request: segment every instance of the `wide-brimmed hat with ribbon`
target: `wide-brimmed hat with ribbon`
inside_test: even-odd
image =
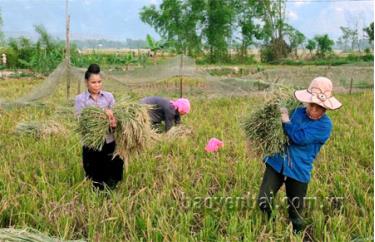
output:
[[[327,109],[334,110],[340,108],[342,105],[333,95],[332,91],[333,87],[331,80],[325,77],[317,77],[311,81],[310,85],[309,85],[308,89],[295,91],[295,97],[300,101],[306,103],[314,103],[319,105]]]

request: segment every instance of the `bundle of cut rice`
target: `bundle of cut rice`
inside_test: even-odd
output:
[[[41,233],[38,231],[34,229],[29,228],[25,229],[5,228],[1,228],[0,231],[0,241],[7,241],[16,242],[23,241],[44,242],[68,242],[67,240],[57,239],[59,238],[53,238]],[[80,242],[85,240],[70,240],[69,242]]]
[[[17,134],[26,135],[31,135],[37,137],[45,137],[51,135],[65,133],[66,131],[63,125],[53,120],[45,120],[47,121],[43,121],[39,122],[40,121],[21,122],[17,124],[15,131]]]
[[[114,130],[114,136],[116,143],[116,149],[114,153],[114,156],[118,155],[127,162],[131,156],[136,155],[145,149],[153,141],[159,137],[152,128],[151,125],[148,110],[153,107],[128,100],[118,102],[112,110],[117,121],[116,127]],[[89,147],[97,150],[101,150],[104,144],[106,136],[110,131],[108,118],[103,110],[95,107],[87,107],[80,113],[78,131],[81,135],[83,144]]]
[[[193,132],[192,128],[189,127],[185,125],[179,124],[181,125],[174,126],[167,132],[165,137],[168,139],[172,139],[184,137],[192,135]]]
[[[300,105],[300,102],[294,98],[293,98],[291,90],[280,90],[275,92],[271,95],[271,99],[266,102],[263,106],[258,109],[253,111],[245,120],[242,124],[246,135],[252,145],[252,149],[258,153],[260,152],[264,155],[270,155],[284,152],[285,144],[288,144],[288,137],[284,133],[280,117],[280,107],[286,107],[291,112]]]
[[[86,146],[96,150],[101,150],[105,142],[106,136],[110,132],[109,123],[108,117],[102,109],[95,107],[88,107],[83,109],[79,117],[79,121],[78,130],[77,130],[80,134],[82,143]]]
[[[115,135],[116,145],[115,155],[118,155],[127,162],[130,156],[136,155],[149,146],[154,140],[158,138],[156,132],[152,128],[150,122],[149,113],[150,105],[145,105],[130,101],[125,102],[121,102],[116,105],[113,110],[115,117],[117,120],[117,126],[115,131]]]

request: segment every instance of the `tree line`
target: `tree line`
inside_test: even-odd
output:
[[[251,46],[259,47],[262,61],[269,62],[284,58],[292,54],[298,57],[298,48],[306,48],[312,53],[313,49],[318,57],[323,57],[331,51],[335,42],[326,33],[308,40],[304,34],[286,22],[286,0],[204,0],[163,0],[159,6],[154,5],[144,6],[140,12],[141,20],[154,28],[164,41],[166,47],[174,50],[178,53],[183,53],[194,57],[204,55],[210,63],[226,61],[230,57],[229,49],[235,49],[239,59],[245,61],[248,56],[248,51]],[[353,38],[358,38],[358,33],[349,32],[350,28],[342,27],[343,35],[342,41],[357,43]],[[373,39],[373,23],[365,30],[372,46]]]

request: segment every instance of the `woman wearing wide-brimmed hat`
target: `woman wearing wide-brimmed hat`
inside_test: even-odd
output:
[[[303,208],[303,201],[306,195],[308,184],[310,180],[313,163],[323,144],[327,141],[330,136],[332,128],[332,123],[330,119],[326,114],[326,110],[335,110],[341,107],[341,103],[332,95],[333,84],[328,78],[322,77],[317,77],[311,81],[308,89],[296,91],[295,94],[296,99],[304,103],[306,107],[301,107],[293,110],[290,118],[287,108],[280,108],[282,125],[284,130],[290,141],[284,154],[277,154],[265,157],[266,168],[258,197],[258,204],[261,210],[271,216],[272,212],[271,208],[274,197],[281,186],[285,183],[286,193],[288,200],[288,209],[289,217],[293,225],[293,229],[297,232],[304,229],[305,223],[301,215]]]

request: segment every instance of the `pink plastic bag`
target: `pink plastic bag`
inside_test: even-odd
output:
[[[215,152],[216,152],[225,145],[224,144],[224,143],[218,139],[216,138],[211,138],[208,142],[208,143],[205,148],[205,151],[210,153]]]

